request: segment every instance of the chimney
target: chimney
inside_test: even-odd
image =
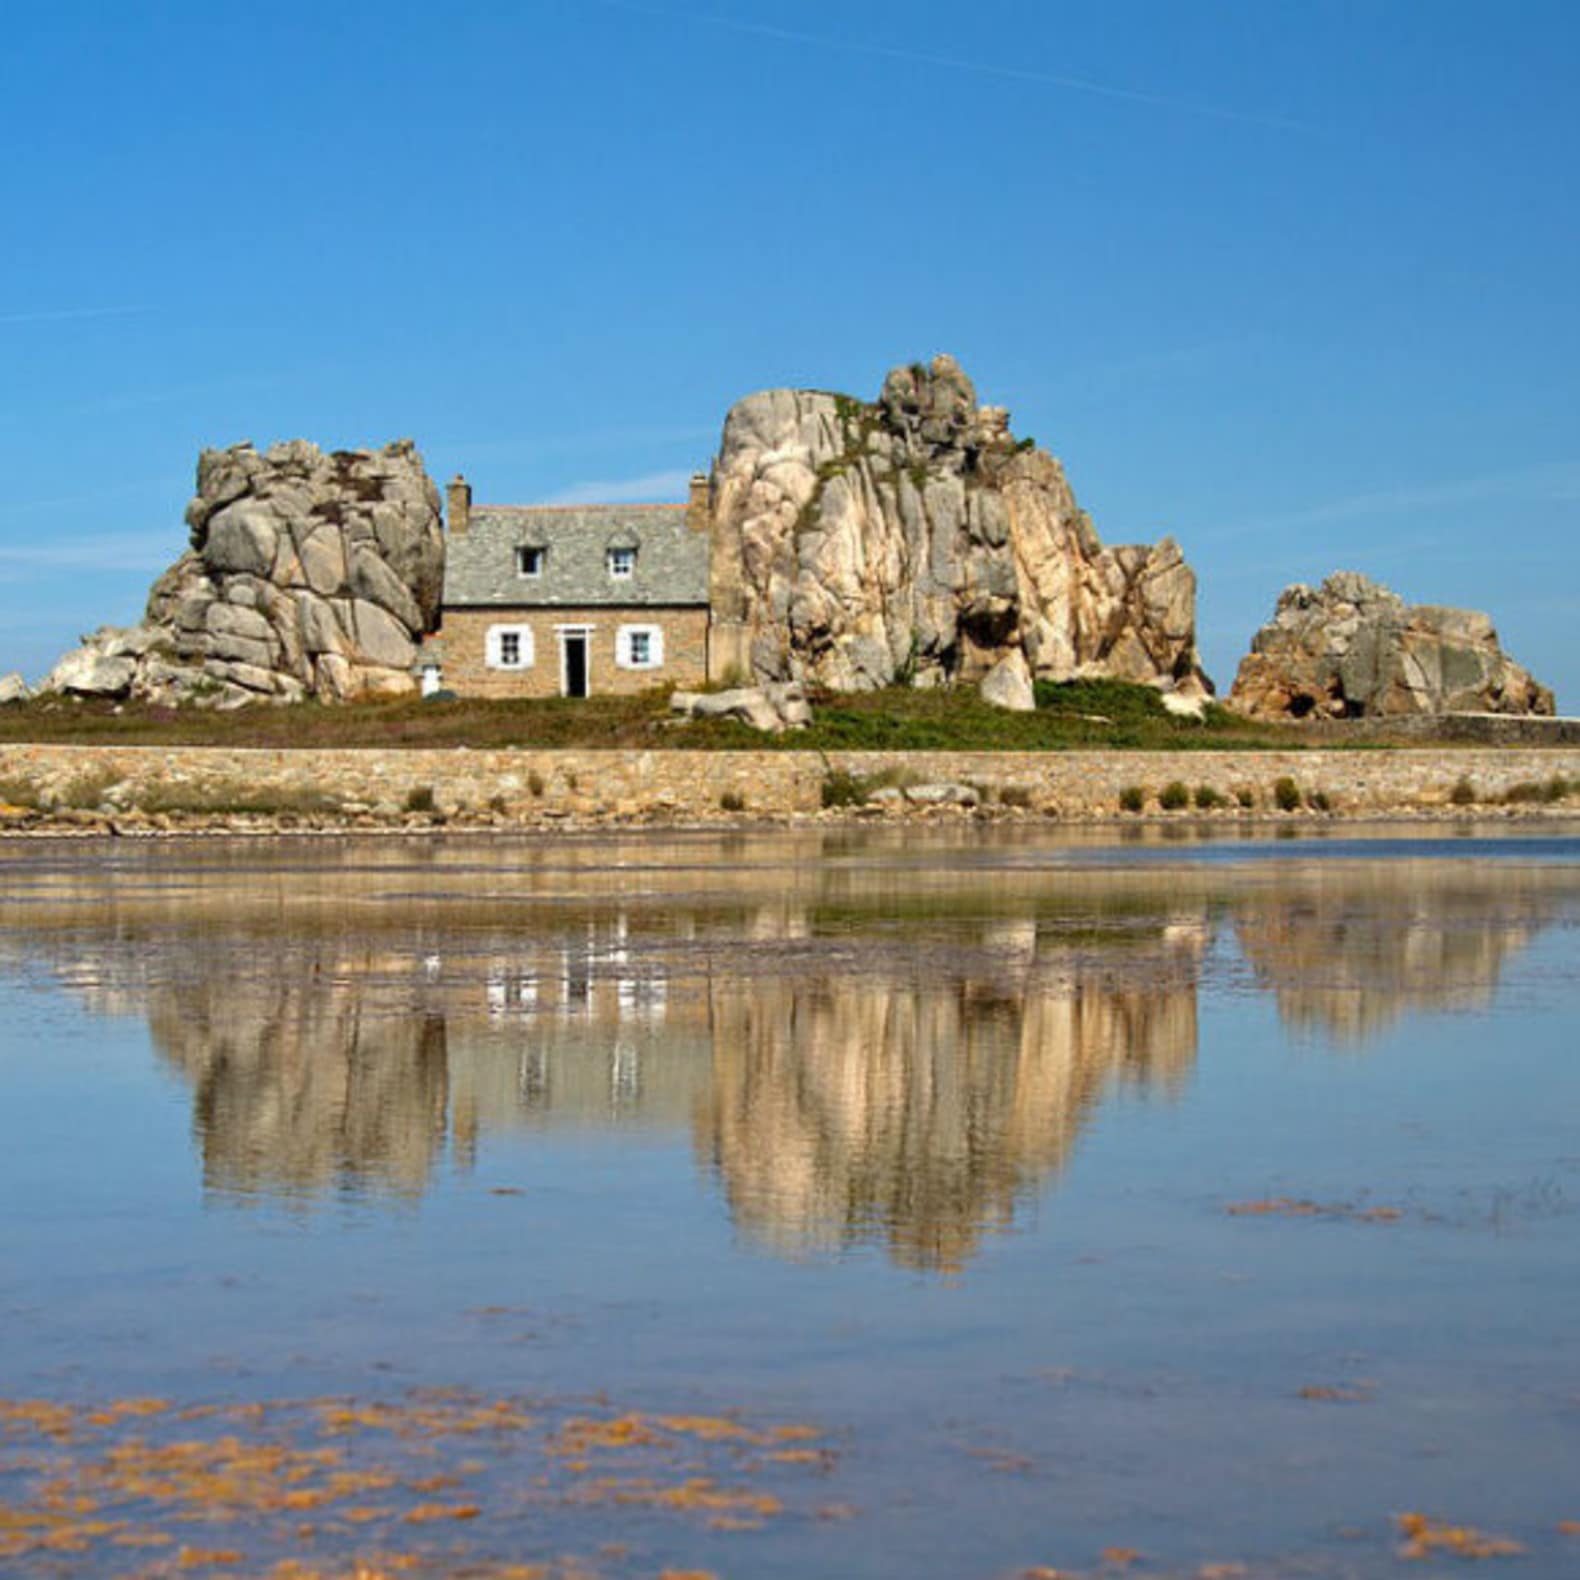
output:
[[[451,534],[464,534],[468,530],[471,505],[472,489],[458,472],[447,487],[448,529]]]
[[[689,488],[687,518],[688,524],[692,529],[705,532],[710,529],[712,514],[711,485],[709,475],[698,471],[691,476]]]

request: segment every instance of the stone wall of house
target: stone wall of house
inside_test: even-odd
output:
[[[278,797],[284,808],[306,795],[325,798],[349,817],[396,817],[415,799],[453,817],[464,812],[527,825],[624,818],[639,821],[718,820],[729,808],[746,817],[816,814],[829,773],[898,777],[909,783],[963,784],[1033,815],[1079,818],[1116,816],[1124,790],[1141,788],[1151,811],[1165,785],[1210,786],[1227,799],[1247,790],[1257,813],[1275,812],[1274,783],[1287,775],[1305,796],[1322,793],[1337,816],[1366,816],[1450,808],[1463,781],[1479,804],[1495,803],[1512,788],[1548,783],[1556,774],[1580,783],[1580,750],[1511,749],[1216,752],[899,753],[802,751],[345,749],[317,750],[12,745],[0,747],[0,785],[12,798],[26,790],[49,806],[63,800],[115,809],[176,798]]]
[[[444,616],[441,663],[443,686],[467,698],[551,697],[561,695],[560,626],[589,625],[589,684],[592,695],[632,694],[660,685],[691,687],[703,684],[707,674],[708,615],[706,609],[618,609],[604,607],[577,609],[448,609]],[[492,669],[486,664],[487,632],[494,625],[527,626],[533,633],[534,662],[530,668],[511,670]],[[640,670],[620,668],[616,661],[616,634],[622,625],[656,625],[663,633],[663,662],[660,667]]]

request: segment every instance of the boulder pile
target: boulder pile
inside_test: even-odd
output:
[[[1229,706],[1256,719],[1384,717],[1452,713],[1554,714],[1554,694],[1503,652],[1489,616],[1475,611],[1407,603],[1386,587],[1356,572],[1337,572],[1315,589],[1300,583],[1286,588],[1279,597],[1273,618],[1256,633],[1227,700]]]
[[[797,680],[833,691],[980,681],[1013,656],[1016,662],[989,689],[1013,706],[1026,705],[1026,676],[1056,680],[1108,677],[1204,692],[1195,639],[1195,578],[1175,541],[1106,549],[1078,505],[1058,461],[1027,439],[1015,439],[1004,408],[979,405],[971,381],[951,357],[893,369],[874,403],[821,391],[775,389],[744,398],[729,412],[711,478],[715,555],[714,620],[734,630],[741,667],[759,681]]]
[[[59,661],[42,687],[47,691],[227,707],[254,701],[342,700],[413,692],[416,644],[438,621],[444,550],[438,493],[411,441],[400,440],[381,449],[326,452],[299,439],[258,452],[250,443],[202,453],[197,469],[197,493],[185,511],[192,547],[153,584],[142,625],[128,629],[102,628]]]

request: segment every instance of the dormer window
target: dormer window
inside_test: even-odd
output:
[[[547,550],[540,546],[523,545],[517,547],[515,552],[517,575],[524,578],[536,578],[542,575]]]
[[[609,577],[618,580],[630,579],[634,572],[636,556],[636,548],[627,546],[612,546],[607,551],[607,565]]]

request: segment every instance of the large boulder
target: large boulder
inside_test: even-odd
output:
[[[1489,617],[1479,612],[1426,605],[1412,606],[1384,586],[1356,572],[1337,572],[1316,588],[1294,584],[1281,593],[1272,619],[1256,633],[1227,700],[1230,707],[1256,718],[1396,716],[1465,712],[1552,715],[1554,695],[1503,652]]]
[[[1033,712],[1036,706],[1033,679],[1023,654],[1017,649],[1012,651],[982,678],[979,687],[982,698],[993,705],[1010,711]]]
[[[103,627],[82,637],[79,647],[62,656],[41,684],[41,691],[81,697],[103,697],[117,699],[128,695],[136,677],[141,659],[159,645],[157,633],[142,627],[124,629]]]
[[[1198,690],[1205,686],[1195,647],[1195,579],[1175,542],[1106,549],[1077,503],[1058,462],[1028,440],[1015,440],[1004,409],[978,405],[973,384],[951,357],[891,371],[875,403],[818,391],[777,389],[750,396],[730,410],[712,473],[713,599],[719,651],[758,680],[797,680],[838,690],[980,681],[1014,653],[1039,678],[1111,677]]]
[[[347,700],[416,690],[410,668],[419,639],[437,625],[444,553],[439,496],[414,446],[405,439],[376,450],[326,452],[299,439],[258,451],[249,443],[201,454],[195,496],[186,509],[191,548],[153,584],[143,626],[127,631],[101,630],[56,666],[46,690],[231,707],[258,700]]]
[[[760,687],[733,688],[707,693],[676,691],[671,695],[670,708],[679,721],[712,718],[735,720],[767,733],[779,734],[788,729],[802,728],[811,723],[812,714],[803,689],[797,683],[771,683]]]

